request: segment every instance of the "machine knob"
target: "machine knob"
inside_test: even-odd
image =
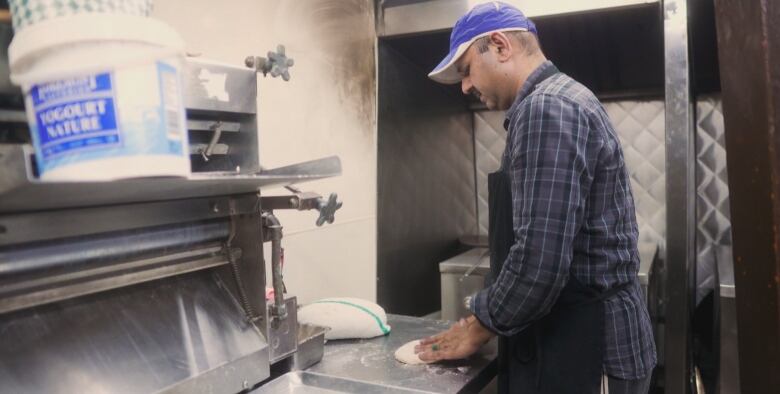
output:
[[[318,208],[320,214],[316,222],[316,226],[322,226],[325,222],[329,223],[333,223],[335,219],[335,212],[342,207],[342,202],[338,201],[338,197],[336,193],[331,193],[327,200],[321,199],[318,200]]]
[[[268,58],[270,59],[271,67],[270,72],[272,77],[276,77],[281,75],[284,81],[289,81],[290,77],[289,68],[294,65],[294,61],[292,58],[288,58],[286,55],[284,46],[279,45],[276,52],[268,51]]]
[[[266,58],[254,56],[250,56],[245,59],[245,63],[247,67],[253,68],[258,72],[262,72],[265,77],[270,72],[271,76],[274,77],[281,76],[283,80],[288,81],[290,80],[289,68],[294,65],[294,60],[286,56],[285,46],[281,45],[277,45],[277,52],[269,51]]]

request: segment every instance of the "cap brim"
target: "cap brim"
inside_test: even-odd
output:
[[[455,64],[466,51],[476,38],[475,38],[458,46],[454,52],[450,52],[428,75],[428,77],[437,82],[445,84],[454,84],[459,82],[462,80],[462,76],[458,72],[457,68]]]
[[[428,75],[428,77],[437,82],[444,84],[452,84],[459,83],[463,78],[459,73],[455,64],[465,52],[466,52],[473,42],[480,38],[499,31],[528,31],[528,29],[520,28],[505,28],[483,33],[474,37],[470,40],[459,45],[455,51],[449,53]]]

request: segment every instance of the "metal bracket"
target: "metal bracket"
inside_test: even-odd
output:
[[[262,72],[265,77],[270,72],[272,77],[281,76],[284,81],[289,81],[290,77],[289,70],[294,64],[294,59],[287,57],[284,45],[277,45],[277,52],[269,51],[266,58],[257,56],[250,56],[245,59],[245,63],[247,67],[254,68],[258,72]]]
[[[313,192],[303,192],[291,186],[285,187],[295,194],[287,196],[273,196],[261,197],[261,206],[263,210],[271,211],[278,209],[295,209],[301,211],[314,209],[318,211],[319,215],[316,221],[316,226],[321,226],[325,223],[333,223],[335,219],[335,212],[342,207],[343,203],[339,201],[337,193],[331,193],[327,199]]]

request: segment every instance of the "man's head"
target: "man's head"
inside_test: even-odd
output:
[[[538,43],[535,25],[516,8],[501,2],[493,2],[478,5],[457,21],[450,38],[450,52],[445,58],[428,76],[440,83],[461,83],[464,94],[473,94],[491,109],[505,109],[510,106],[526,78],[535,68],[545,60]]]

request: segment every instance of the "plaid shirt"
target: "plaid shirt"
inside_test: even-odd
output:
[[[587,88],[561,73],[539,81],[542,70],[553,65],[547,61],[531,74],[506,115],[507,141],[501,167],[510,174],[513,205],[513,224],[516,242],[511,249],[498,278],[474,297],[471,311],[487,328],[501,335],[512,336],[549,312],[571,273],[585,285],[600,291],[633,281],[633,285],[605,301],[605,374],[622,379],[638,379],[646,376],[656,364],[655,346],[649,317],[636,276],[639,268],[637,245],[638,232],[633,199],[620,143],[608,116],[597,98]]]

